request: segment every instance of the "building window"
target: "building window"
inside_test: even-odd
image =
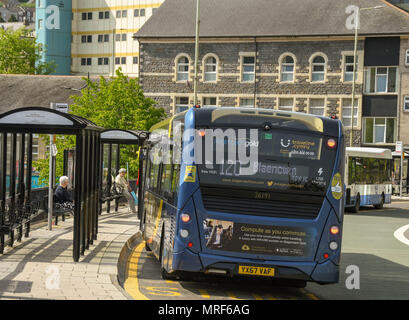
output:
[[[109,34],[105,34],[104,37],[104,42],[109,42]]]
[[[121,11],[116,11],[116,18],[121,18]]]
[[[99,16],[98,14],[99,19],[104,19],[104,12],[99,12]]]
[[[145,16],[145,9],[135,9],[134,12],[134,17],[141,17]]]
[[[84,12],[82,14],[82,20],[87,20],[87,14],[88,13]]]
[[[121,61],[120,57],[115,57],[115,64],[118,65],[122,62]]]
[[[189,77],[189,60],[187,57],[183,56],[177,60],[177,81],[187,81]]]
[[[122,18],[126,18],[127,16],[127,10],[122,10]]]
[[[205,107],[213,107],[217,105],[217,98],[215,97],[203,97],[202,106]]]
[[[104,35],[98,35],[98,42],[100,43],[104,41]]]
[[[255,57],[253,56],[243,56],[242,59],[242,81],[245,82],[252,82],[254,81],[255,73]]]
[[[92,64],[92,58],[81,58],[81,65],[84,66],[91,66]]]
[[[397,82],[398,80],[397,67],[372,67],[366,69],[365,74],[365,93],[393,93],[397,92]]]
[[[105,19],[109,19],[110,17],[110,12],[109,11],[105,11],[104,14]]]
[[[409,111],[409,96],[405,96],[404,98],[404,102],[403,111]]]
[[[310,99],[309,104],[309,113],[312,114],[322,116],[326,115],[325,114],[325,99]]]
[[[217,61],[215,57],[209,57],[205,59],[204,74],[204,81],[207,82],[212,82],[216,81],[217,69]]]
[[[406,50],[405,57],[405,65],[409,66],[409,50]]]
[[[93,18],[93,13],[92,12],[88,12],[87,14],[87,18],[88,20],[92,20]]]
[[[344,80],[345,82],[349,82],[353,81],[354,57],[349,55],[344,57]],[[356,64],[355,77],[357,80],[358,66],[358,57],[357,55]]]
[[[286,55],[281,61],[281,81],[284,82],[289,82],[294,81],[294,76],[295,64],[294,59],[292,56]]]
[[[189,98],[187,97],[176,97],[175,100],[175,113],[177,113],[185,111],[185,110],[189,109]]]
[[[115,41],[121,41],[121,34],[116,34],[115,37]]]
[[[122,41],[126,41],[127,39],[127,34],[125,33],[123,34],[122,35]]]
[[[98,58],[98,65],[109,65],[109,58]]]
[[[82,37],[81,35],[81,41],[82,43],[86,43],[87,41],[87,36],[83,35]]]
[[[379,144],[390,143],[395,143],[396,118],[363,118],[363,122],[364,126],[363,127],[364,143],[370,144],[374,144],[381,143]]]
[[[351,99],[349,98],[346,98],[342,99],[342,121],[343,125],[347,127],[351,127],[351,118],[352,114]],[[353,126],[357,128],[358,122],[358,99],[354,99],[354,105]]]
[[[278,110],[283,111],[288,111],[292,112],[294,107],[294,99],[292,98],[279,98],[279,101]]]
[[[156,12],[157,8],[152,8],[152,15]]]
[[[138,58],[139,57],[135,56],[133,58],[133,64],[138,64]]]
[[[88,43],[92,43],[92,35],[88,35],[87,37],[87,41]]]
[[[127,63],[127,58],[125,57],[121,57],[121,64],[124,65]]]
[[[254,108],[255,104],[254,103],[254,99],[252,98],[240,98],[240,107],[250,108]]]
[[[326,63],[324,57],[321,56],[317,56],[313,59],[312,64],[312,68],[311,81],[314,82],[323,82],[325,79],[325,75]]]

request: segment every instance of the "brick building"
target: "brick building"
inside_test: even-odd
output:
[[[198,99],[202,106],[216,105],[221,107],[226,106],[269,108],[330,116],[334,115],[342,119],[348,136],[351,131],[354,34],[354,9],[380,6],[384,8],[361,11],[358,41],[356,88],[353,125],[355,145],[379,145],[393,147],[397,138],[404,139],[404,130],[409,131],[409,113],[403,110],[405,100],[409,111],[409,57],[409,15],[382,0],[361,0],[352,6],[349,0],[308,0],[304,1],[268,0],[221,0],[201,2],[199,74]],[[135,34],[140,44],[139,78],[146,95],[156,100],[158,104],[172,114],[193,106],[195,13],[195,2],[184,0],[166,0],[151,19]],[[405,144],[409,146],[409,134],[406,139]]]

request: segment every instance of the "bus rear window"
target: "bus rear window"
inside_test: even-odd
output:
[[[246,135],[241,134],[242,139],[236,128],[234,137],[231,131],[230,135],[213,137],[212,161],[209,161],[209,150],[206,150],[206,143],[202,142],[202,150],[203,158],[198,162],[198,172],[201,185],[212,186],[228,186],[241,189],[286,190],[292,190],[323,193],[327,188],[331,174],[331,169],[335,160],[335,150],[327,150],[324,146],[324,136],[317,134],[303,134],[289,130],[269,131],[254,129],[240,129],[247,130]],[[251,147],[257,148],[257,159],[247,157],[247,162],[240,158],[240,145],[243,151],[245,145],[246,156],[250,155]],[[236,151],[236,158],[232,160],[230,148],[234,145]],[[251,134],[249,130],[257,130],[257,134]],[[221,163],[220,158],[224,153],[224,158]],[[205,134],[201,137],[204,141]],[[220,153],[220,148],[224,151]],[[248,174],[250,168],[251,174]]]

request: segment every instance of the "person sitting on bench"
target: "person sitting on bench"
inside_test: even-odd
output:
[[[55,192],[56,200],[60,207],[67,209],[73,209],[74,206],[72,198],[70,192],[69,193],[67,189],[69,182],[69,178],[66,176],[62,176],[59,181],[60,181],[60,185],[57,188]]]

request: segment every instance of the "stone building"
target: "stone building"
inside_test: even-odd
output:
[[[198,100],[202,106],[226,106],[267,108],[339,117],[344,123],[348,143],[350,133],[353,128],[354,145],[379,145],[393,147],[403,125],[403,120],[409,128],[409,113],[398,112],[405,97],[399,93],[407,86],[406,64],[409,35],[409,14],[381,0],[359,0],[359,7],[346,0],[307,0],[302,2],[281,0],[219,0],[202,2],[200,10],[200,40]],[[135,35],[140,44],[139,79],[145,93],[172,114],[193,106],[195,13],[195,1],[179,0],[166,0],[153,16],[142,27]],[[358,8],[371,8],[379,6],[383,8],[360,11],[354,113],[352,109],[352,96],[355,16]],[[409,111],[409,91],[406,103]],[[405,143],[409,146],[409,135]]]

